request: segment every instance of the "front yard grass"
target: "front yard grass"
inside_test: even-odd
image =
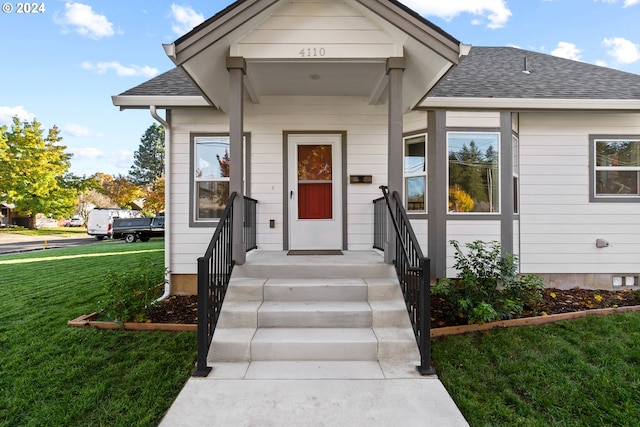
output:
[[[163,240],[134,245],[109,242],[88,246],[44,251],[0,257],[0,426],[156,426],[190,375],[195,357],[196,345],[195,332],[134,332],[67,327],[66,321],[96,310],[99,300],[105,297],[103,279],[110,269],[134,270],[140,265],[163,262]]]
[[[542,326],[532,326],[440,338],[433,341],[433,359],[440,378],[471,426],[640,426],[640,312],[599,317],[594,316]]]

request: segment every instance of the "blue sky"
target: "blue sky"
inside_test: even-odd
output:
[[[133,162],[133,155],[145,130],[154,122],[148,111],[118,110],[109,98],[174,67],[162,50],[162,43],[170,43],[232,2],[228,0],[191,0],[187,1],[141,0],[96,0],[72,1],[50,0],[35,3],[44,6],[30,13],[18,13],[19,2],[4,1],[0,15],[0,34],[3,63],[0,69],[0,125],[9,123],[14,115],[26,120],[37,119],[47,129],[55,125],[59,127],[68,152],[73,154],[71,171],[78,175],[89,175],[98,172],[126,175]],[[513,46],[640,74],[640,0],[404,0],[406,4],[464,43],[480,46]]]

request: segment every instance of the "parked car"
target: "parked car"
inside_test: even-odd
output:
[[[63,221],[63,226],[68,227],[80,227],[84,225],[84,221],[80,218],[78,217],[74,217],[72,218],[68,218]]]

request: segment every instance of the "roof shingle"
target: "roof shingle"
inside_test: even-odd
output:
[[[640,75],[633,74],[577,61],[570,60],[536,52],[509,47],[472,47],[468,56],[433,88],[428,97],[458,98],[462,97],[477,98],[563,99],[640,99]],[[528,73],[525,73],[525,60]]]

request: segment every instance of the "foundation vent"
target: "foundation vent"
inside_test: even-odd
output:
[[[612,282],[613,287],[621,287],[623,286],[628,287],[637,286],[639,282],[638,275],[619,275],[617,276],[613,276],[613,284]]]

